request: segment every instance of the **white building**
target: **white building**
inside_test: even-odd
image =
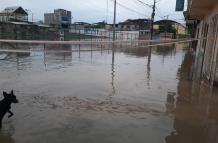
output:
[[[9,7],[5,8],[1,13],[0,11],[0,22],[16,21],[21,22],[27,22],[28,20],[28,14],[22,7],[18,6],[14,7]]]

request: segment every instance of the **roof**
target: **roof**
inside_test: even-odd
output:
[[[217,0],[187,0],[188,5],[187,12],[188,10],[188,15],[189,15],[191,19],[200,20],[201,20],[206,16],[211,13],[213,9],[218,9],[215,7],[217,4]]]
[[[9,22],[16,25],[31,25],[31,24],[24,22]]]
[[[59,8],[54,10],[62,10],[67,11],[65,9]]]
[[[160,20],[155,22],[154,23],[154,24],[158,24],[159,25],[167,23],[176,24],[178,24],[184,27],[186,27],[184,25],[178,22],[171,20]]]
[[[28,13],[20,6],[15,6],[13,7],[7,7],[0,13],[9,13],[22,12],[24,14],[28,15]]]
[[[132,24],[133,25],[137,23],[146,23],[150,22],[150,19],[129,19],[123,22],[118,23],[120,24],[124,24],[131,25]]]
[[[147,22],[151,20],[149,19],[129,19],[125,21],[136,22]]]
[[[47,28],[51,27],[51,26],[43,24],[34,24],[40,27],[43,27]]]
[[[91,24],[84,22],[77,22],[73,23],[73,25],[91,25]]]
[[[27,25],[31,26],[35,26],[47,28],[50,28],[51,26],[43,24],[38,23],[24,22],[8,22],[15,25],[24,25],[29,26]]]
[[[19,8],[19,6],[15,6],[13,7],[7,7],[1,12],[4,13],[12,13]]]

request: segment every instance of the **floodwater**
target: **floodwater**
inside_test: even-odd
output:
[[[178,44],[164,47],[142,48],[117,47],[113,53],[110,49],[101,47],[98,51],[92,49],[92,51],[86,50],[78,52],[77,49],[90,49],[90,46],[83,47],[46,45],[45,47],[41,45],[1,45],[1,49],[13,49],[15,52],[0,52],[0,91],[5,90],[9,92],[12,88],[20,102],[11,106],[15,115],[9,119],[6,116],[3,120],[3,127],[0,131],[0,143],[92,143],[175,143],[214,143],[218,142],[218,112],[217,108],[218,100],[218,92],[216,88],[212,90],[204,85],[200,85],[192,80],[194,59],[192,51],[188,49],[188,44]],[[22,49],[22,52],[16,51]]]

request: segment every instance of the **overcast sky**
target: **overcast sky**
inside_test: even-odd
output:
[[[44,13],[53,12],[53,10],[59,8],[66,9],[72,11],[73,22],[82,22],[80,21],[92,23],[102,21],[107,21],[108,23],[112,23],[113,15],[113,0],[0,0],[0,10],[2,10],[6,7],[11,6],[21,6],[25,9],[29,9],[33,12],[29,16],[34,16],[34,21],[43,20],[44,18]],[[126,7],[131,9],[131,10],[124,8],[118,4],[117,9],[117,22],[123,21],[127,19],[142,18],[150,18],[151,12],[151,8],[142,5],[136,0],[117,0],[118,2]],[[174,20],[182,23],[184,18],[182,12],[175,12],[175,6],[176,0],[156,0],[158,1],[157,5],[157,9],[156,13],[157,13],[155,20],[158,20],[162,18],[168,14],[170,19]],[[140,0],[146,3],[152,5],[152,0]]]

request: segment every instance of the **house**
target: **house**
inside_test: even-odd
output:
[[[71,29],[74,30],[84,30],[86,28],[91,26],[91,24],[84,22],[76,22],[72,24],[71,25]]]
[[[188,7],[187,12],[185,12],[186,21],[188,22],[189,28],[190,29],[192,29],[192,35],[195,35],[195,38],[199,39],[196,44],[196,59],[195,68],[197,72],[196,73],[195,77],[199,78],[205,81],[207,81],[212,85],[214,85],[218,83],[218,1],[216,0],[188,0]]]
[[[91,24],[84,22],[76,22],[72,24],[71,24],[69,32],[74,33],[84,34],[86,29],[92,26],[91,25]]]
[[[107,23],[104,21],[103,22],[99,22],[94,24],[96,28],[105,29]]]
[[[2,11],[0,13],[0,22],[16,21],[17,22],[27,22],[28,20],[28,13],[20,6],[16,6],[14,7],[7,7]]]
[[[144,30],[148,30],[150,29],[151,21],[152,20],[146,19],[129,19],[123,22],[120,22],[118,25],[118,29],[125,31],[133,31]]]
[[[106,24],[105,27],[106,30],[113,30],[113,24]],[[116,27],[118,26],[117,24]]]
[[[121,22],[115,25],[115,29],[119,31],[133,31],[146,30],[150,30],[151,21],[148,19],[129,19],[123,22]],[[100,25],[101,29],[102,28],[104,27],[107,30],[113,30],[113,24],[108,24],[104,22],[101,22],[97,24]]]
[[[39,24],[40,23],[24,22],[15,22],[9,21],[11,22],[0,22],[0,39],[6,39],[27,40],[31,40],[47,39],[51,39],[54,34],[52,33],[51,28],[49,25]],[[36,33],[38,34],[35,34]]]
[[[183,35],[187,34],[186,31],[186,27],[182,24],[172,20],[160,20],[155,22],[154,23],[154,28],[156,32],[161,33],[165,32],[170,33],[175,33],[177,35]]]
[[[110,31],[114,29],[114,24],[106,24],[105,26],[105,30],[109,30]],[[120,30],[119,25],[120,24],[115,24],[115,30],[119,31]]]
[[[54,13],[45,13],[44,16],[44,23],[48,25],[51,25],[57,28],[70,28],[71,23],[72,19],[71,15],[71,11],[69,11],[62,9],[56,9],[55,8]]]

